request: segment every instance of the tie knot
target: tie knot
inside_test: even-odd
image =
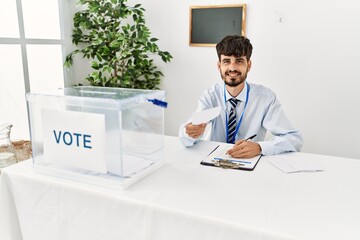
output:
[[[237,104],[239,100],[238,100],[235,98],[230,98],[229,101],[232,107],[232,108],[236,108]]]

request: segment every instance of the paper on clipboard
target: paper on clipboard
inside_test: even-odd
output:
[[[214,108],[207,109],[205,110],[200,112],[196,112],[192,114],[191,120],[192,124],[197,125],[203,123],[207,123],[211,120],[218,116],[220,113],[220,107],[216,107]]]
[[[236,169],[243,170],[254,170],[257,164],[261,157],[261,154],[260,156],[256,156],[252,158],[235,158],[230,156],[226,154],[227,150],[231,148],[234,145],[230,144],[223,144],[219,145],[203,160],[201,162],[202,165],[213,166],[217,166],[217,164],[216,164],[219,160],[237,164],[237,165]]]

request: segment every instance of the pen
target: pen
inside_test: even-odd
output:
[[[245,139],[245,141],[246,141],[250,140],[256,137],[258,135],[256,134],[253,135]]]
[[[208,156],[214,152],[220,145],[219,145],[215,147],[208,155]]]

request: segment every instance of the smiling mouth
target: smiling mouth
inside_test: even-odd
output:
[[[236,71],[230,71],[232,72],[228,72],[227,71],[226,76],[232,77],[236,77],[241,75],[241,73]]]

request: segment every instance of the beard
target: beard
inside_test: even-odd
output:
[[[227,85],[231,87],[235,87],[241,84],[246,81],[247,76],[247,72],[246,72],[243,74],[240,72],[236,70],[232,71],[227,71],[223,74],[224,73],[220,72],[221,76],[225,83]],[[232,74],[239,74],[236,76],[229,76],[230,72]]]

